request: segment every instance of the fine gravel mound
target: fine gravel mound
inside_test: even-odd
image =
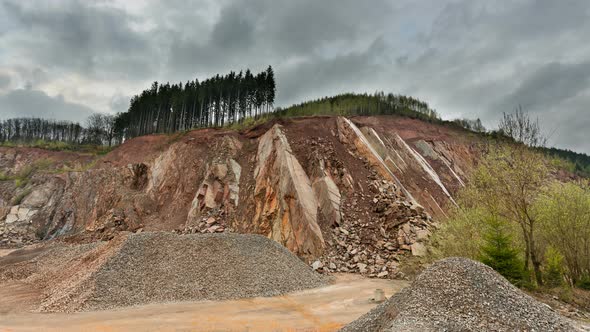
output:
[[[265,296],[274,296],[294,291],[317,287],[327,284],[328,279],[313,271],[310,267],[279,244],[263,236],[248,234],[194,234],[180,235],[172,233],[155,232],[132,234],[126,237],[120,245],[96,271],[89,276],[83,287],[79,287],[76,293],[68,295],[69,301],[62,306],[52,306],[46,311],[74,311],[103,309],[159,302],[206,300],[221,300]]]
[[[464,258],[448,258],[435,263],[418,276],[411,286],[394,295],[390,299],[342,329],[346,332],[357,331],[563,331],[573,331],[577,330],[567,320],[551,310],[548,306],[537,301],[516,288],[500,275],[486,265]]]

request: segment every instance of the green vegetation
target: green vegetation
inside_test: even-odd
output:
[[[32,164],[26,165],[21,168],[17,173],[13,175],[9,175],[5,173],[0,173],[0,181],[14,181],[16,187],[18,188],[25,187],[28,183],[34,174],[39,171],[48,170],[54,162],[50,159],[40,159]]]
[[[590,290],[590,275],[585,275],[576,283],[576,287],[587,290]]]
[[[265,71],[254,74],[248,69],[244,72],[231,72],[225,75],[218,75],[201,81],[197,80],[175,84],[154,82],[150,88],[135,96],[131,100],[128,111],[117,115],[114,125],[114,135],[119,140],[154,133],[172,133],[195,128],[220,127],[234,123],[243,121],[248,118],[258,118],[273,111],[276,89],[273,69],[270,65]]]
[[[549,245],[545,253],[546,266],[545,273],[545,281],[547,286],[553,288],[562,286],[564,281],[563,272],[563,255],[559,251]]]
[[[59,169],[55,169],[49,172],[59,174],[69,172],[82,172],[86,171],[95,166],[98,160],[99,159],[93,159],[92,161],[85,164],[79,165],[75,165],[77,166],[73,167],[67,164],[65,164]]]
[[[96,144],[84,144],[70,143],[59,141],[51,141],[39,139],[30,141],[24,140],[0,142],[0,146],[7,147],[28,147],[37,148],[54,151],[68,151],[91,154],[94,155],[103,155],[113,150],[113,147]]]
[[[513,241],[509,231],[505,230],[504,225],[497,217],[493,217],[487,224],[487,228],[483,233],[483,243],[481,247],[480,261],[491,267],[514,284],[521,286],[525,276],[522,263],[517,251],[513,246]]]
[[[398,115],[430,121],[441,122],[440,118],[435,110],[431,109],[428,104],[417,99],[408,96],[396,95],[390,93],[386,95],[382,92],[378,92],[372,95],[370,94],[358,94],[350,93],[342,94],[331,97],[327,97],[291,106],[285,109],[277,109],[276,116],[284,117],[322,115],[339,115],[343,116],[364,115]]]
[[[539,232],[543,242],[555,249],[563,258],[566,274],[573,284],[577,283],[590,273],[590,187],[583,183],[561,183],[555,182],[545,188],[544,192],[537,199],[533,213],[538,217],[540,223]]]
[[[473,173],[469,183],[458,195],[459,207],[452,211],[450,216],[433,238],[433,247],[434,258],[450,256],[461,256],[477,259],[491,266],[508,279],[519,286],[532,285],[543,287],[583,287],[590,286],[587,281],[590,274],[590,188],[586,182],[561,183],[551,179],[551,167],[544,155],[523,145],[493,146]]]
[[[577,174],[584,177],[590,177],[590,156],[586,154],[580,153],[565,149],[552,148],[548,148],[544,147],[546,148],[541,148],[541,151],[550,156],[553,156],[565,161],[565,168],[569,171]]]

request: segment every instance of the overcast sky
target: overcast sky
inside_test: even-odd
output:
[[[92,112],[126,111],[130,96],[146,88],[155,80],[177,82],[245,68],[259,71],[270,65],[274,66],[277,82],[277,106],[285,106],[313,98],[345,92],[373,92],[377,90],[412,95],[427,102],[447,119],[459,117],[481,118],[487,127],[494,127],[503,112],[511,112],[519,105],[540,119],[544,130],[551,135],[550,144],[590,154],[590,2],[586,0],[460,1],[325,0],[163,1],[46,1],[0,0],[0,117],[31,116],[82,121]]]

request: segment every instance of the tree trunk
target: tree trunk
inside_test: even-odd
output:
[[[538,256],[537,255],[535,248],[534,233],[534,228],[533,223],[534,222],[530,221],[529,228],[529,233],[530,241],[529,239],[530,249],[530,255],[534,271],[536,281],[539,286],[543,285],[543,281],[541,272],[540,267],[541,266],[541,262]]]

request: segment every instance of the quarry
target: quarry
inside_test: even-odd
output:
[[[454,194],[464,185],[483,151],[479,139],[461,129],[397,116],[318,117],[278,119],[240,131],[221,129],[201,129],[173,135],[149,135],[130,139],[104,156],[93,157],[75,152],[52,151],[25,147],[0,148],[0,165],[10,176],[31,165],[45,165],[20,187],[11,182],[0,182],[0,292],[4,303],[0,308],[0,328],[12,329],[35,317],[46,317],[49,323],[27,327],[60,330],[108,326],[116,330],[147,327],[151,314],[197,330],[266,331],[296,328],[312,331],[385,331],[489,330],[500,331],[584,330],[583,326],[512,286],[490,268],[466,259],[449,259],[436,263],[420,274],[431,236],[451,207],[456,205]],[[256,313],[249,317],[242,312],[250,306]],[[126,313],[133,313],[138,319],[130,319]]]

